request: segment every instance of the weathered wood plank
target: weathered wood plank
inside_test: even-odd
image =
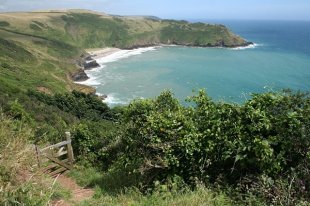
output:
[[[73,149],[71,143],[71,136],[70,132],[66,132],[66,141],[63,141],[53,145],[48,146],[42,149],[36,148],[37,155],[38,161],[39,166],[43,167],[42,166],[43,161],[52,161],[52,163],[41,169],[42,172],[46,172],[51,170],[55,170],[50,173],[51,176],[57,175],[57,174],[67,170],[73,169],[73,165],[74,159]],[[62,155],[67,155],[67,158],[64,156]]]
[[[37,145],[35,145],[36,156],[39,168],[40,166],[41,168],[41,162],[40,155],[40,151]]]
[[[67,151],[62,151],[64,152],[57,153],[57,157],[60,157],[68,153]]]
[[[58,167],[61,165],[54,163],[56,164],[52,164],[48,166],[41,169],[41,172],[45,172],[58,166]]]
[[[65,149],[64,151],[65,147],[61,147],[57,153],[57,155],[55,156],[59,157],[68,153]]]
[[[45,155],[47,158],[56,163],[70,170],[71,169],[72,169],[74,168],[70,165],[68,165],[60,160],[54,157],[48,156],[50,155]]]
[[[45,172],[52,169],[56,167],[63,167],[57,163],[51,163],[51,164],[41,169],[41,172]],[[68,159],[65,159],[60,161],[64,163],[64,164],[68,163]]]
[[[69,161],[71,164],[72,165],[74,161],[74,157],[73,150],[71,143],[71,135],[70,132],[66,132],[65,135],[66,133],[66,137],[67,141],[70,141],[69,145],[68,143],[67,145],[68,157]]]
[[[67,168],[62,167],[50,173],[48,174],[52,176],[53,176],[58,174],[67,170]]]
[[[59,143],[43,148],[44,149],[40,149],[40,151],[41,153],[49,149],[52,149],[60,147],[66,145],[71,144],[71,139],[66,141],[60,142]]]

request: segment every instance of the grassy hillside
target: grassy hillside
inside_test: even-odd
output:
[[[168,44],[172,43],[179,44],[202,46],[226,46],[231,47],[246,44],[246,41],[230,32],[224,25],[211,25],[199,23],[192,24],[185,21],[163,20],[146,17],[130,17],[112,16],[85,11],[69,11],[67,12],[51,12],[21,13],[8,13],[0,15],[0,21],[5,29],[28,34],[44,37],[50,39],[56,39],[77,46],[86,48],[97,47],[113,46],[121,48],[129,48],[137,46],[152,45],[163,43]]]
[[[0,42],[1,46],[0,51],[0,79],[2,92],[6,91],[6,88],[10,90],[14,88],[21,91],[25,91],[30,88],[40,90],[49,93],[70,91],[74,89],[83,90],[83,89],[91,91],[93,89],[82,86],[76,85],[71,81],[70,74],[78,70],[73,61],[84,51],[78,48],[62,42],[21,34],[6,31],[0,29]]]
[[[247,44],[243,39],[233,34],[223,25],[191,24],[185,21],[162,20],[152,17],[129,17],[113,16],[87,11],[54,11],[27,13],[0,13],[0,205],[46,205],[53,200],[68,198],[68,193],[50,186],[54,180],[37,174],[38,169],[31,145],[35,143],[41,146],[61,141],[65,131],[71,131],[73,139],[73,148],[77,162],[75,168],[70,174],[79,184],[93,188],[96,193],[93,198],[79,205],[310,205],[310,98],[308,94],[287,91],[276,93],[257,94],[241,105],[212,101],[203,90],[190,99],[192,107],[183,106],[170,92],[165,92],[153,99],[135,100],[127,106],[112,109],[95,96],[89,93],[93,89],[72,83],[70,75],[78,70],[76,63],[86,48],[104,47],[109,46],[124,48],[154,45],[162,43],[195,46],[224,46],[229,47]]]
[[[49,93],[69,91],[74,89],[81,90],[88,92],[94,92],[91,88],[84,86],[73,84],[70,78],[70,74],[77,72],[78,68],[74,64],[86,48],[110,47],[131,48],[162,44],[177,44],[193,46],[226,46],[230,47],[247,44],[246,41],[230,32],[227,28],[221,25],[211,25],[199,23],[191,24],[185,21],[162,20],[151,17],[129,17],[113,16],[82,10],[73,10],[71,11],[55,11],[20,13],[4,13],[0,14],[0,82],[2,86],[2,93],[7,88],[20,90],[35,89]]]

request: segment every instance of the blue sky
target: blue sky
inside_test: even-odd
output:
[[[113,14],[126,15],[152,15],[164,18],[187,19],[257,19],[288,20],[306,20],[310,21],[310,0],[57,0],[0,0],[0,12],[11,11],[24,11],[45,9],[76,8],[89,9]]]

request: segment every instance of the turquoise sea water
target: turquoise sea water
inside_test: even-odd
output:
[[[193,95],[192,90],[205,89],[212,99],[233,102],[241,102],[248,98],[250,93],[254,93],[285,88],[306,91],[310,91],[310,22],[287,22],[265,21],[218,21],[214,23],[224,24],[241,36],[257,44],[255,48],[241,49],[210,48],[166,47],[153,48],[141,50],[128,51],[110,59],[101,61],[102,68],[89,71],[88,74],[92,79],[86,83],[96,87],[98,93],[109,95],[107,101],[110,105],[125,104],[135,98],[146,98],[158,96],[162,90],[169,89],[182,101],[188,96]]]

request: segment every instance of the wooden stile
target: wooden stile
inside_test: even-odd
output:
[[[52,176],[54,176],[60,173],[62,173],[73,168],[74,159],[74,155],[73,150],[71,143],[71,136],[70,132],[65,132],[66,140],[67,141],[63,141],[56,144],[45,147],[46,148],[39,149],[37,145],[35,147],[37,158],[38,163],[39,167],[42,167],[42,172],[48,173]],[[44,167],[42,166],[44,162],[44,160],[48,162],[48,164]],[[66,154],[67,158],[65,156]]]
[[[74,161],[73,147],[72,149],[71,140],[71,136],[70,132],[66,132],[65,135],[66,133],[66,137],[67,141],[70,141],[70,144],[67,144],[67,149],[69,161],[72,165]]]

